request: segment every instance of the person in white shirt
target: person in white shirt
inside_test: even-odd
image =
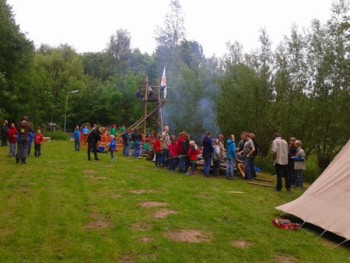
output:
[[[285,180],[285,184],[287,191],[290,191],[290,180],[288,172],[288,143],[282,138],[280,133],[276,133],[273,135],[272,150],[272,154],[275,167],[276,171],[277,179],[276,191],[280,192],[282,189],[282,178],[283,176]]]

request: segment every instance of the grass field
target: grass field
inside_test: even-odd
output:
[[[65,141],[47,142],[43,145],[41,158],[29,157],[26,165],[15,164],[14,159],[7,156],[8,148],[0,147],[0,262],[183,262],[328,262],[350,262],[350,250],[343,246],[332,248],[337,244],[323,238],[318,238],[319,233],[307,227],[294,232],[277,229],[270,221],[281,214],[274,207],[297,198],[303,192],[297,191],[276,193],[273,189],[248,184],[243,180],[228,181],[222,178],[204,178],[199,173],[194,176],[185,176],[155,167],[153,163],[148,161],[123,157],[118,153],[117,160],[111,164],[108,154],[99,154],[101,161],[87,161],[86,149],[76,153],[72,142]]]

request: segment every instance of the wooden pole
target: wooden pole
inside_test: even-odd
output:
[[[148,83],[148,76],[146,76],[145,79],[145,87],[144,104],[144,123],[143,132],[144,136],[146,135],[147,121],[147,109],[148,93],[148,88],[149,90]]]
[[[161,99],[161,92],[160,88],[161,89],[160,85],[161,81],[159,81],[158,90],[158,105],[160,106],[159,109],[159,118],[160,128],[160,132],[164,131],[163,130],[163,107]]]

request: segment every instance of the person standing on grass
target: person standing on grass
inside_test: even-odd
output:
[[[295,137],[291,137],[289,140],[288,160],[288,172],[291,186],[295,185],[295,177],[294,164],[294,160],[297,150],[296,142],[296,138]]]
[[[7,136],[8,126],[8,122],[5,118],[2,123],[1,130],[1,134],[2,144],[3,148],[5,146],[7,146]]]
[[[282,138],[280,133],[276,132],[273,136],[272,149],[272,155],[276,171],[277,179],[276,191],[279,192],[282,190],[282,179],[284,176],[285,182],[285,184],[287,191],[290,191],[290,183],[288,171],[288,143]]]
[[[209,131],[208,130],[205,134],[205,136],[202,142],[203,149],[202,153],[204,161],[203,169],[203,173],[205,177],[209,177],[209,175],[211,164],[212,154],[214,149],[213,148],[212,142],[211,135]]]
[[[234,165],[236,157],[236,151],[235,136],[232,134],[228,140],[226,142],[226,178],[232,180],[234,177]]]
[[[170,156],[169,152],[170,138],[168,132],[169,132],[169,128],[168,126],[164,126],[163,131],[161,135],[161,139],[162,157],[162,167],[165,168],[169,168],[169,156]]]
[[[178,163],[178,148],[177,141],[175,135],[171,135],[170,138],[171,143],[170,143],[169,147],[170,161],[170,171],[173,172],[174,172]]]
[[[218,139],[218,145],[220,149],[220,161],[224,159],[225,145],[224,138],[223,134],[219,134]]]
[[[155,154],[156,158],[155,159],[155,166],[157,166],[161,167],[162,163],[161,162],[162,149],[161,148],[161,139],[160,141],[161,135],[159,134],[153,145],[153,150]]]
[[[35,131],[30,131],[29,133],[29,137],[28,152],[28,156],[30,156],[31,151],[34,138],[35,133],[33,132]]]
[[[255,147],[253,142],[251,138],[251,134],[249,132],[245,132],[244,138],[245,142],[243,148],[243,152],[245,168],[245,178],[246,180],[250,180],[253,179],[252,174],[252,163],[251,165],[252,160],[251,159],[253,154],[255,150]]]
[[[74,141],[75,151],[80,151],[80,143],[81,133],[79,129],[79,126],[77,125],[74,131],[72,136]]]
[[[185,160],[183,161],[185,162],[183,168],[184,169],[183,172],[185,174],[187,174],[188,169],[190,166],[191,165],[190,160],[188,155],[188,151],[190,147],[189,143],[190,141],[190,136],[189,134],[184,132],[183,149],[183,151],[186,156]]]
[[[83,145],[87,143],[88,136],[89,134],[89,130],[86,124],[84,124],[82,130],[81,129],[82,135],[82,137],[81,135]]]
[[[219,175],[220,167],[220,152],[219,139],[215,139],[213,142],[213,153],[212,157],[213,161],[213,176],[217,176]]]
[[[114,153],[116,149],[117,144],[116,146],[115,136],[114,135],[110,135],[110,139],[111,139],[110,143],[108,145],[111,158],[111,162],[115,161],[114,160]]]
[[[97,145],[98,141],[100,141],[102,137],[102,135],[105,131],[105,129],[106,128],[102,127],[98,129],[96,128],[93,129],[88,136],[87,140],[88,144],[88,158],[89,162],[91,159],[90,155],[91,151],[93,151],[95,160],[100,160],[97,155]]]
[[[125,131],[122,133],[123,145],[123,155],[127,157],[129,157],[130,153],[131,141],[131,130],[127,130],[129,131]]]
[[[297,148],[294,159],[294,164],[295,180],[295,184],[296,188],[298,188],[302,189],[303,187],[303,182],[304,170],[306,169],[305,160],[306,156],[304,151],[302,148],[302,144],[301,140],[296,140],[295,143],[295,145]]]
[[[184,146],[183,144],[185,136],[185,132],[184,131],[180,133],[178,138],[177,140],[177,144],[178,150],[177,148],[178,153],[178,157],[179,170],[177,170],[181,173],[183,173],[185,168],[186,157],[187,153],[184,150]]]
[[[189,144],[188,156],[190,161],[190,166],[191,168],[190,175],[194,175],[195,173],[196,167],[196,163],[198,158],[198,154],[200,154],[201,153],[194,141],[190,141]]]
[[[10,147],[9,152],[9,157],[13,157],[15,156],[16,148],[16,142],[17,130],[14,123],[12,123],[11,122],[10,127],[7,132],[7,136],[9,140]]]
[[[16,163],[26,164],[26,159],[28,155],[29,134],[31,131],[31,129],[27,120],[23,119],[20,123],[19,125],[17,137],[17,146]]]
[[[138,128],[136,128],[131,136],[132,141],[134,146],[134,158],[137,158],[141,159],[141,147],[142,135],[139,131]]]
[[[42,136],[41,131],[42,130],[38,129],[36,134],[34,136],[34,156],[36,157],[40,157],[41,155],[41,146],[43,142],[43,134]]]

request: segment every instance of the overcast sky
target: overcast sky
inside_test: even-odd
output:
[[[157,25],[161,27],[169,10],[170,0],[7,0],[8,4],[13,7],[16,22],[29,39],[33,40],[37,47],[43,43],[55,47],[62,43],[71,45],[78,52],[96,52],[105,49],[110,37],[119,29],[126,29],[131,35],[131,42],[132,48],[138,48],[143,52],[153,53],[156,43],[154,38]],[[203,47],[206,57],[215,54],[221,57],[226,51],[226,42],[239,41],[247,52],[259,46],[258,39],[260,29],[265,27],[274,45],[282,40],[284,35],[289,35],[293,22],[301,28],[309,28],[312,19],[319,19],[323,24],[330,18],[332,0],[180,0],[185,20],[187,39],[198,41]]]

